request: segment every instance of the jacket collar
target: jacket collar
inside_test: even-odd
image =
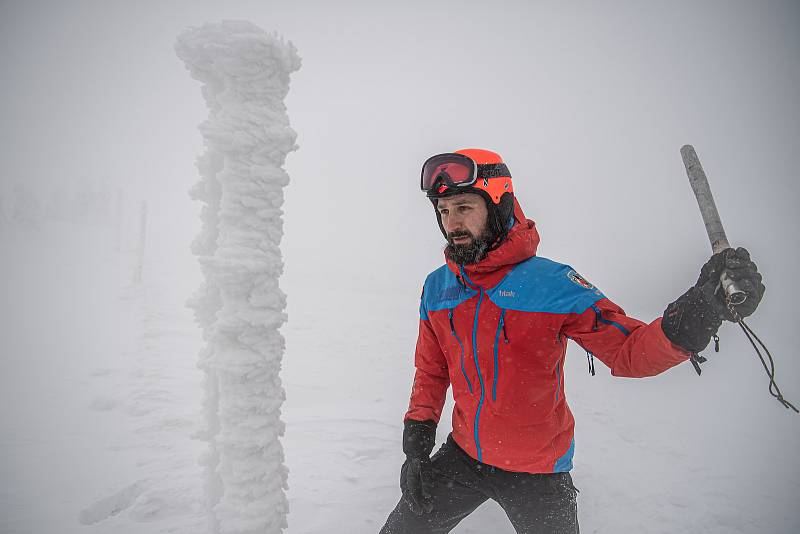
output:
[[[466,279],[462,281],[470,286],[486,289],[493,287],[517,264],[535,256],[540,240],[534,221],[527,219],[517,220],[504,241],[500,246],[490,252],[478,263],[461,266],[446,258],[448,268],[461,278],[463,268]]]

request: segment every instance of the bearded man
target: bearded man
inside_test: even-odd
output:
[[[569,266],[536,255],[539,237],[533,221],[526,218],[515,196],[510,173],[499,154],[482,149],[467,149],[431,157],[423,164],[421,187],[434,206],[439,228],[447,240],[446,264],[427,276],[421,297],[419,331],[415,355],[416,369],[409,406],[404,418],[403,450],[407,458],[401,469],[401,499],[386,521],[381,533],[446,533],[489,498],[502,506],[517,533],[577,534],[577,492],[570,474],[575,447],[574,420],[565,398],[563,372],[567,341],[571,339],[608,366],[614,376],[641,377],[654,376],[694,357],[706,347],[723,321],[753,314],[764,292],[761,276],[745,249],[729,249],[715,255],[703,266],[698,282],[668,307],[663,315],[648,324],[631,317]],[[453,387],[452,433],[432,458],[436,431],[448,387]],[[719,285],[723,272],[748,294],[745,302],[733,307]]]

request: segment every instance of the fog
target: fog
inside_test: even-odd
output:
[[[140,331],[114,307],[118,294],[129,295],[141,202],[147,202],[148,228],[144,279],[169,312],[148,315],[154,325],[179,325],[184,345],[170,353],[193,385],[202,378],[194,367],[201,336],[183,305],[202,277],[188,246],[199,231],[199,205],[187,193],[199,176],[194,160],[204,151],[198,125],[209,115],[199,89],[173,51],[176,36],[186,28],[224,19],[248,20],[293,42],[302,60],[285,102],[299,148],[285,163],[292,182],[285,190],[282,288],[288,299],[284,369],[291,532],[317,532],[305,510],[333,522],[365,513],[375,518],[362,531],[376,531],[396,501],[403,413],[410,389],[419,292],[426,274],[442,264],[442,240],[430,203],[419,190],[419,166],[430,155],[474,146],[500,152],[514,177],[516,195],[543,238],[538,254],[571,265],[633,316],[649,322],[694,282],[711,249],[678,150],[693,143],[708,175],[730,242],[748,248],[763,274],[767,294],[750,323],[775,356],[778,382],[789,401],[800,402],[800,364],[796,358],[797,246],[800,152],[800,6],[795,2],[410,2],[385,5],[374,2],[5,2],[0,5],[2,143],[0,147],[0,291],[0,404],[2,485],[0,531],[39,532],[67,517],[77,533],[89,528],[76,519],[85,506],[127,483],[137,461],[155,457],[152,449],[130,449],[123,477],[108,470],[93,483],[74,481],[97,467],[76,448],[73,456],[55,454],[69,441],[54,421],[83,421],[86,436],[104,433],[118,423],[83,418],[81,408],[98,399],[61,380],[102,367],[129,370],[134,361],[108,347],[122,347]],[[594,533],[636,524],[641,532],[670,531],[645,522],[614,523],[601,495],[605,477],[626,471],[626,464],[610,465],[617,438],[633,432],[641,449],[656,448],[654,455],[630,460],[637,485],[612,498],[623,510],[659,500],[658,487],[678,495],[685,484],[703,488],[698,498],[722,490],[725,505],[682,503],[688,515],[702,516],[722,532],[796,531],[800,418],[771,399],[761,364],[734,324],[721,329],[721,354],[713,354],[700,378],[687,363],[654,380],[613,380],[605,370],[589,378],[581,350],[571,350],[566,371],[579,439],[613,449],[578,448],[573,476],[581,490],[581,524]],[[334,512],[318,508],[301,476],[321,467],[301,426],[306,414],[357,417],[362,409],[387,429],[366,425],[356,431],[388,436],[382,470],[365,472],[351,499],[342,498]],[[86,494],[71,493],[67,504],[35,497],[50,476],[55,484],[70,477]],[[194,385],[181,389],[180,412],[192,422],[201,408]],[[22,189],[37,199],[31,223],[13,217]],[[193,531],[181,517],[200,514],[193,509],[173,513],[171,527]],[[356,427],[331,425],[321,439],[335,440]],[[161,532],[168,523],[155,521],[136,524],[140,532]],[[86,321],[113,314],[119,331]],[[203,449],[197,443],[183,450],[189,465]],[[53,469],[24,469],[46,455]],[[322,476],[321,489],[335,493],[335,478]],[[598,424],[597,410],[614,418],[611,424]],[[56,203],[82,194],[96,200]],[[57,406],[76,407],[63,420]]]

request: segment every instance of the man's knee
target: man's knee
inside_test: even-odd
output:
[[[437,530],[436,525],[434,520],[436,515],[435,511],[419,516],[413,513],[402,498],[391,513],[379,534],[431,534],[441,532],[448,532],[445,530]]]

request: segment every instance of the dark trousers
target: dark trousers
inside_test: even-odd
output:
[[[388,518],[380,534],[431,534],[448,533],[462,520],[488,499],[494,499],[503,509],[518,534],[575,534],[579,532],[577,517],[576,489],[569,473],[535,474],[511,472],[481,463],[467,455],[449,436],[447,441],[431,458],[435,479],[432,495],[433,511],[419,516],[415,515],[402,498]]]

